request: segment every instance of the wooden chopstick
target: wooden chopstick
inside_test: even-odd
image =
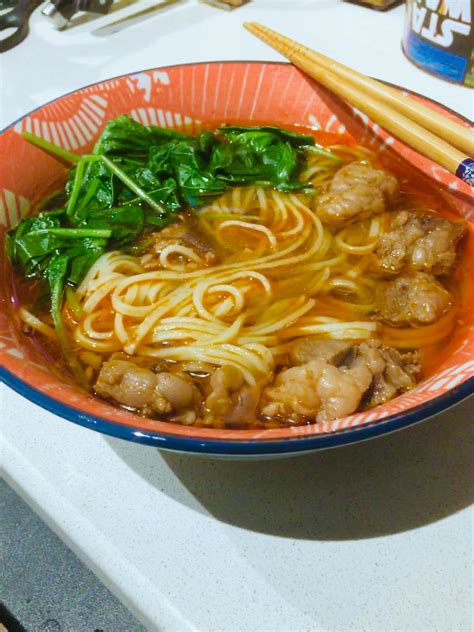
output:
[[[447,169],[452,173],[456,173],[458,167],[468,156],[440,138],[398,112],[391,107],[377,100],[351,85],[345,85],[341,83],[337,75],[327,70],[312,64],[311,60],[299,53],[294,53],[289,57],[293,63],[316,79],[334,93],[343,98],[362,111],[388,131]]]
[[[473,165],[474,161],[466,154],[418,123],[422,120],[433,128],[433,120],[437,130],[442,129],[442,134],[451,138],[453,133],[459,141],[461,130],[465,141],[470,130],[456,124],[457,130],[450,125],[451,121],[436,112],[433,118],[430,109],[423,105],[423,110],[427,110],[431,115],[426,118],[422,110],[420,115],[419,103],[412,102],[399,91],[389,88],[389,92],[395,92],[397,98],[389,100],[386,95],[387,86],[374,81],[377,91],[369,78],[357,73],[364,81],[347,81],[354,71],[311,50],[298,44],[281,36],[266,28],[254,23],[246,23],[244,26],[255,35],[278,50],[298,67],[336,94],[349,102],[365,113],[388,131],[470,184],[474,183]],[[410,118],[392,106],[404,102],[404,112],[410,114]],[[344,83],[340,80],[342,76],[339,72],[341,65],[344,69]],[[416,114],[416,122],[412,114],[415,109]],[[471,151],[473,146],[468,144]],[[326,61],[331,62],[330,67]],[[371,89],[369,94],[368,84]]]
[[[338,75],[358,88],[363,89],[365,93],[382,100],[387,104],[448,142],[469,154],[474,152],[474,130],[461,125],[426,106],[405,96],[402,91],[383,84],[322,54],[294,41],[287,37],[257,23],[245,23],[244,26],[252,33],[286,56],[291,53],[298,52]]]

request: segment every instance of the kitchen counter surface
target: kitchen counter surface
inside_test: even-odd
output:
[[[412,428],[365,443],[291,459],[256,462],[226,462],[165,453],[100,435],[58,418],[2,386],[2,458],[6,479],[149,630],[216,632],[469,632],[472,628],[472,591],[473,523],[470,507],[474,494],[472,400]],[[228,59],[279,59],[278,55],[240,28],[243,21],[256,19],[364,72],[407,87],[435,99],[466,116],[472,116],[472,92],[424,74],[405,59],[400,48],[403,20],[402,6],[382,13],[352,4],[326,0],[306,1],[258,0],[230,13],[192,2],[179,2],[122,28],[107,26],[107,17],[57,33],[36,11],[28,40],[0,58],[0,123],[2,127],[48,100],[92,82],[131,71],[183,62]]]

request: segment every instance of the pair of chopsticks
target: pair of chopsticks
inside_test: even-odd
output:
[[[417,101],[407,97],[400,90],[387,86],[257,23],[244,23],[245,28],[278,51],[295,65],[337,95],[341,97],[367,115],[386,130],[469,184],[474,185],[474,161],[471,156],[474,152],[474,130],[463,126]]]

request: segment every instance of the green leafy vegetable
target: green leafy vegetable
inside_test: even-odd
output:
[[[76,378],[80,383],[85,384],[85,379],[79,364],[71,352],[61,315],[64,290],[67,283],[77,285],[94,262],[104,252],[109,239],[117,228],[88,226],[83,228],[65,226],[67,216],[64,210],[39,213],[38,216],[26,219],[8,236],[7,251],[11,259],[21,266],[26,277],[45,280],[49,286],[51,314],[61,348]]]
[[[130,158],[134,158],[146,160],[149,149],[153,146],[162,144],[171,140],[192,139],[195,138],[174,130],[165,129],[154,126],[146,127],[127,116],[123,115],[108,122],[104,129],[98,142],[94,150],[94,154],[109,154],[121,156],[126,155]]]
[[[313,136],[300,134],[270,126],[251,127],[235,126],[223,126],[217,131],[229,142],[214,149],[212,160],[212,169],[222,179],[228,183],[237,184],[246,184],[257,183],[261,185],[271,186],[282,191],[293,191],[306,189],[311,187],[299,180],[299,174],[305,161],[305,151],[316,144]]]
[[[160,229],[172,222],[177,212],[184,207],[202,205],[208,197],[223,193],[228,187],[249,184],[273,187],[282,191],[315,190],[298,179],[304,166],[306,151],[310,150],[337,159],[333,154],[317,147],[312,136],[297,133],[270,126],[253,127],[223,126],[214,133],[204,131],[196,136],[154,126],[146,127],[126,116],[121,116],[107,123],[91,155],[78,156],[28,132],[23,135],[30,142],[62,160],[73,164],[63,194],[56,192],[47,203],[41,204],[41,213],[23,220],[7,237],[7,251],[10,259],[21,268],[26,277],[45,280],[49,288],[51,313],[61,346],[77,376],[81,369],[70,350],[61,314],[65,292],[74,311],[81,310],[72,292],[96,260],[107,250],[120,248],[138,254],[151,245],[153,230]],[[55,202],[60,208],[43,210]]]

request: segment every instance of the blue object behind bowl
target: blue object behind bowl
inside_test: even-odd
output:
[[[474,59],[472,29],[472,0],[407,0],[407,6],[405,28],[402,47],[406,56],[417,65],[423,69],[441,78],[468,86],[474,87]]]

